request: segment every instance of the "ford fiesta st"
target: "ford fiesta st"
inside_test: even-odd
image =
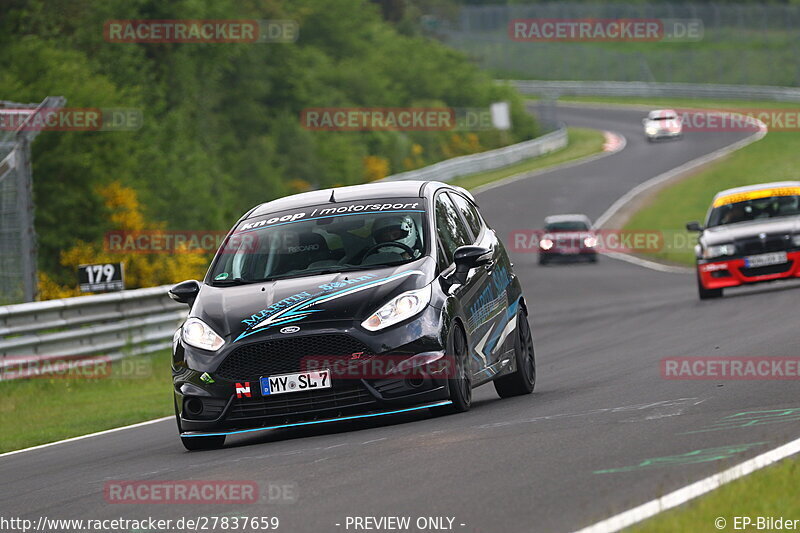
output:
[[[522,290],[504,246],[483,219],[470,193],[438,182],[405,182],[373,184],[304,193],[262,204],[247,212],[228,234],[203,281],[186,281],[171,288],[170,297],[191,307],[190,315],[174,336],[173,375],[176,418],[183,443],[189,450],[219,447],[230,434],[301,424],[427,408],[454,412],[470,409],[472,388],[492,380],[500,397],[532,393],[536,374],[533,346]]]
[[[642,119],[646,137],[649,141],[653,141],[664,138],[681,138],[683,131],[683,127],[681,119],[675,110],[669,109],[651,111],[646,118]]]
[[[715,196],[706,218],[705,227],[696,222],[689,222],[686,227],[689,231],[700,231],[698,243],[695,247],[697,262],[697,284],[700,299],[721,297],[724,288],[788,278],[800,277],[800,181],[761,184],[725,190]]]

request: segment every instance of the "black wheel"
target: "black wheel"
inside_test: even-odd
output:
[[[598,262],[598,258],[597,254],[591,254],[593,255],[589,255],[589,262],[592,263],[596,263]]]
[[[517,334],[515,340],[515,347],[516,369],[514,373],[499,378],[494,381],[495,388],[500,398],[529,394],[534,390],[536,378],[535,356],[531,334],[527,318],[524,312],[520,311],[517,316]]]
[[[198,437],[181,437],[181,440],[185,448],[190,451],[204,450],[208,450],[221,448],[224,444],[226,438],[223,434],[222,436]]]
[[[721,297],[723,294],[723,289],[707,289],[703,286],[698,272],[697,274],[697,284],[699,299],[702,300],[717,298]]]
[[[472,373],[469,361],[469,352],[465,335],[459,326],[453,326],[452,330],[448,339],[446,353],[448,357],[452,357],[455,368],[448,380],[448,388],[452,404],[445,406],[433,408],[433,412],[439,414],[463,412],[470,409],[472,396]]]
[[[548,262],[548,258],[547,258],[542,255],[540,255],[538,260],[538,264],[541,265],[546,265]]]
[[[223,434],[223,436],[203,437],[181,437],[182,443],[186,449],[190,451],[215,449],[223,446],[226,438]],[[182,433],[182,429],[176,401],[173,400],[177,426],[179,434]]]

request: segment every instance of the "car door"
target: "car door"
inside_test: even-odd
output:
[[[480,377],[490,375],[488,369],[492,362],[486,353],[475,349],[476,344],[486,335],[487,321],[482,306],[487,295],[486,290],[488,270],[482,266],[470,270],[467,274],[464,282],[453,286],[452,293],[458,300],[462,309],[467,336],[470,348],[472,373],[481,381]],[[474,237],[462,218],[457,208],[446,192],[438,193],[435,202],[435,214],[437,238],[444,258],[440,264],[446,270],[453,270],[453,254],[457,248],[474,242]],[[453,276],[450,271],[446,276]]]
[[[513,335],[510,334],[516,322],[510,323],[515,317],[516,311],[510,305],[508,288],[510,281],[511,264],[505,249],[493,230],[486,225],[472,201],[457,193],[451,191],[449,194],[460,214],[473,236],[473,244],[492,250],[492,261],[484,267],[486,275],[485,285],[478,297],[475,311],[482,323],[481,334],[475,345],[476,351],[483,353],[490,365],[489,374],[494,374],[499,368],[499,362],[506,358],[509,349],[513,350]]]

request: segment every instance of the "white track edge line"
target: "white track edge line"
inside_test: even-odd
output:
[[[137,423],[131,425],[114,428],[93,433],[74,437],[17,450],[10,451],[0,454],[0,458],[30,451],[46,448],[57,445],[81,440],[134,428],[140,427],[160,422],[174,418],[174,416],[168,416]]]
[[[685,163],[668,171],[654,177],[638,185],[631,189],[611,205],[595,222],[595,227],[601,227],[618,211],[633,198],[646,190],[651,188],[678,175],[689,171],[720,158],[761,139],[766,135],[766,126],[761,123],[763,129],[743,139]]]
[[[655,499],[577,531],[576,533],[613,533],[647,519],[667,510],[681,505],[724,485],[800,452],[800,439],[797,439],[739,464],[726,470],[676,490],[659,498]]]
[[[684,274],[694,272],[693,268],[684,266],[670,265],[649,260],[629,254],[618,252],[608,252],[602,254],[602,257],[607,257],[637,265],[646,268],[662,272]]]
[[[757,121],[759,125],[759,131],[741,140],[683,164],[644,182],[631,189],[611,205],[595,222],[595,226],[600,228],[627,203],[640,194],[653,187],[671,179],[676,176],[721,158],[761,139],[767,134],[767,126],[761,121]],[[645,260],[628,254],[619,252],[605,255],[614,259],[628,262],[649,269],[663,272],[682,273],[693,270],[689,267],[680,267],[668,265],[654,261]]]

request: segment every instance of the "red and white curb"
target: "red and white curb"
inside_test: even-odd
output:
[[[613,132],[608,131],[604,131],[603,133],[605,140],[603,147],[603,152],[617,152],[625,147],[626,141],[624,137],[620,135]]]

